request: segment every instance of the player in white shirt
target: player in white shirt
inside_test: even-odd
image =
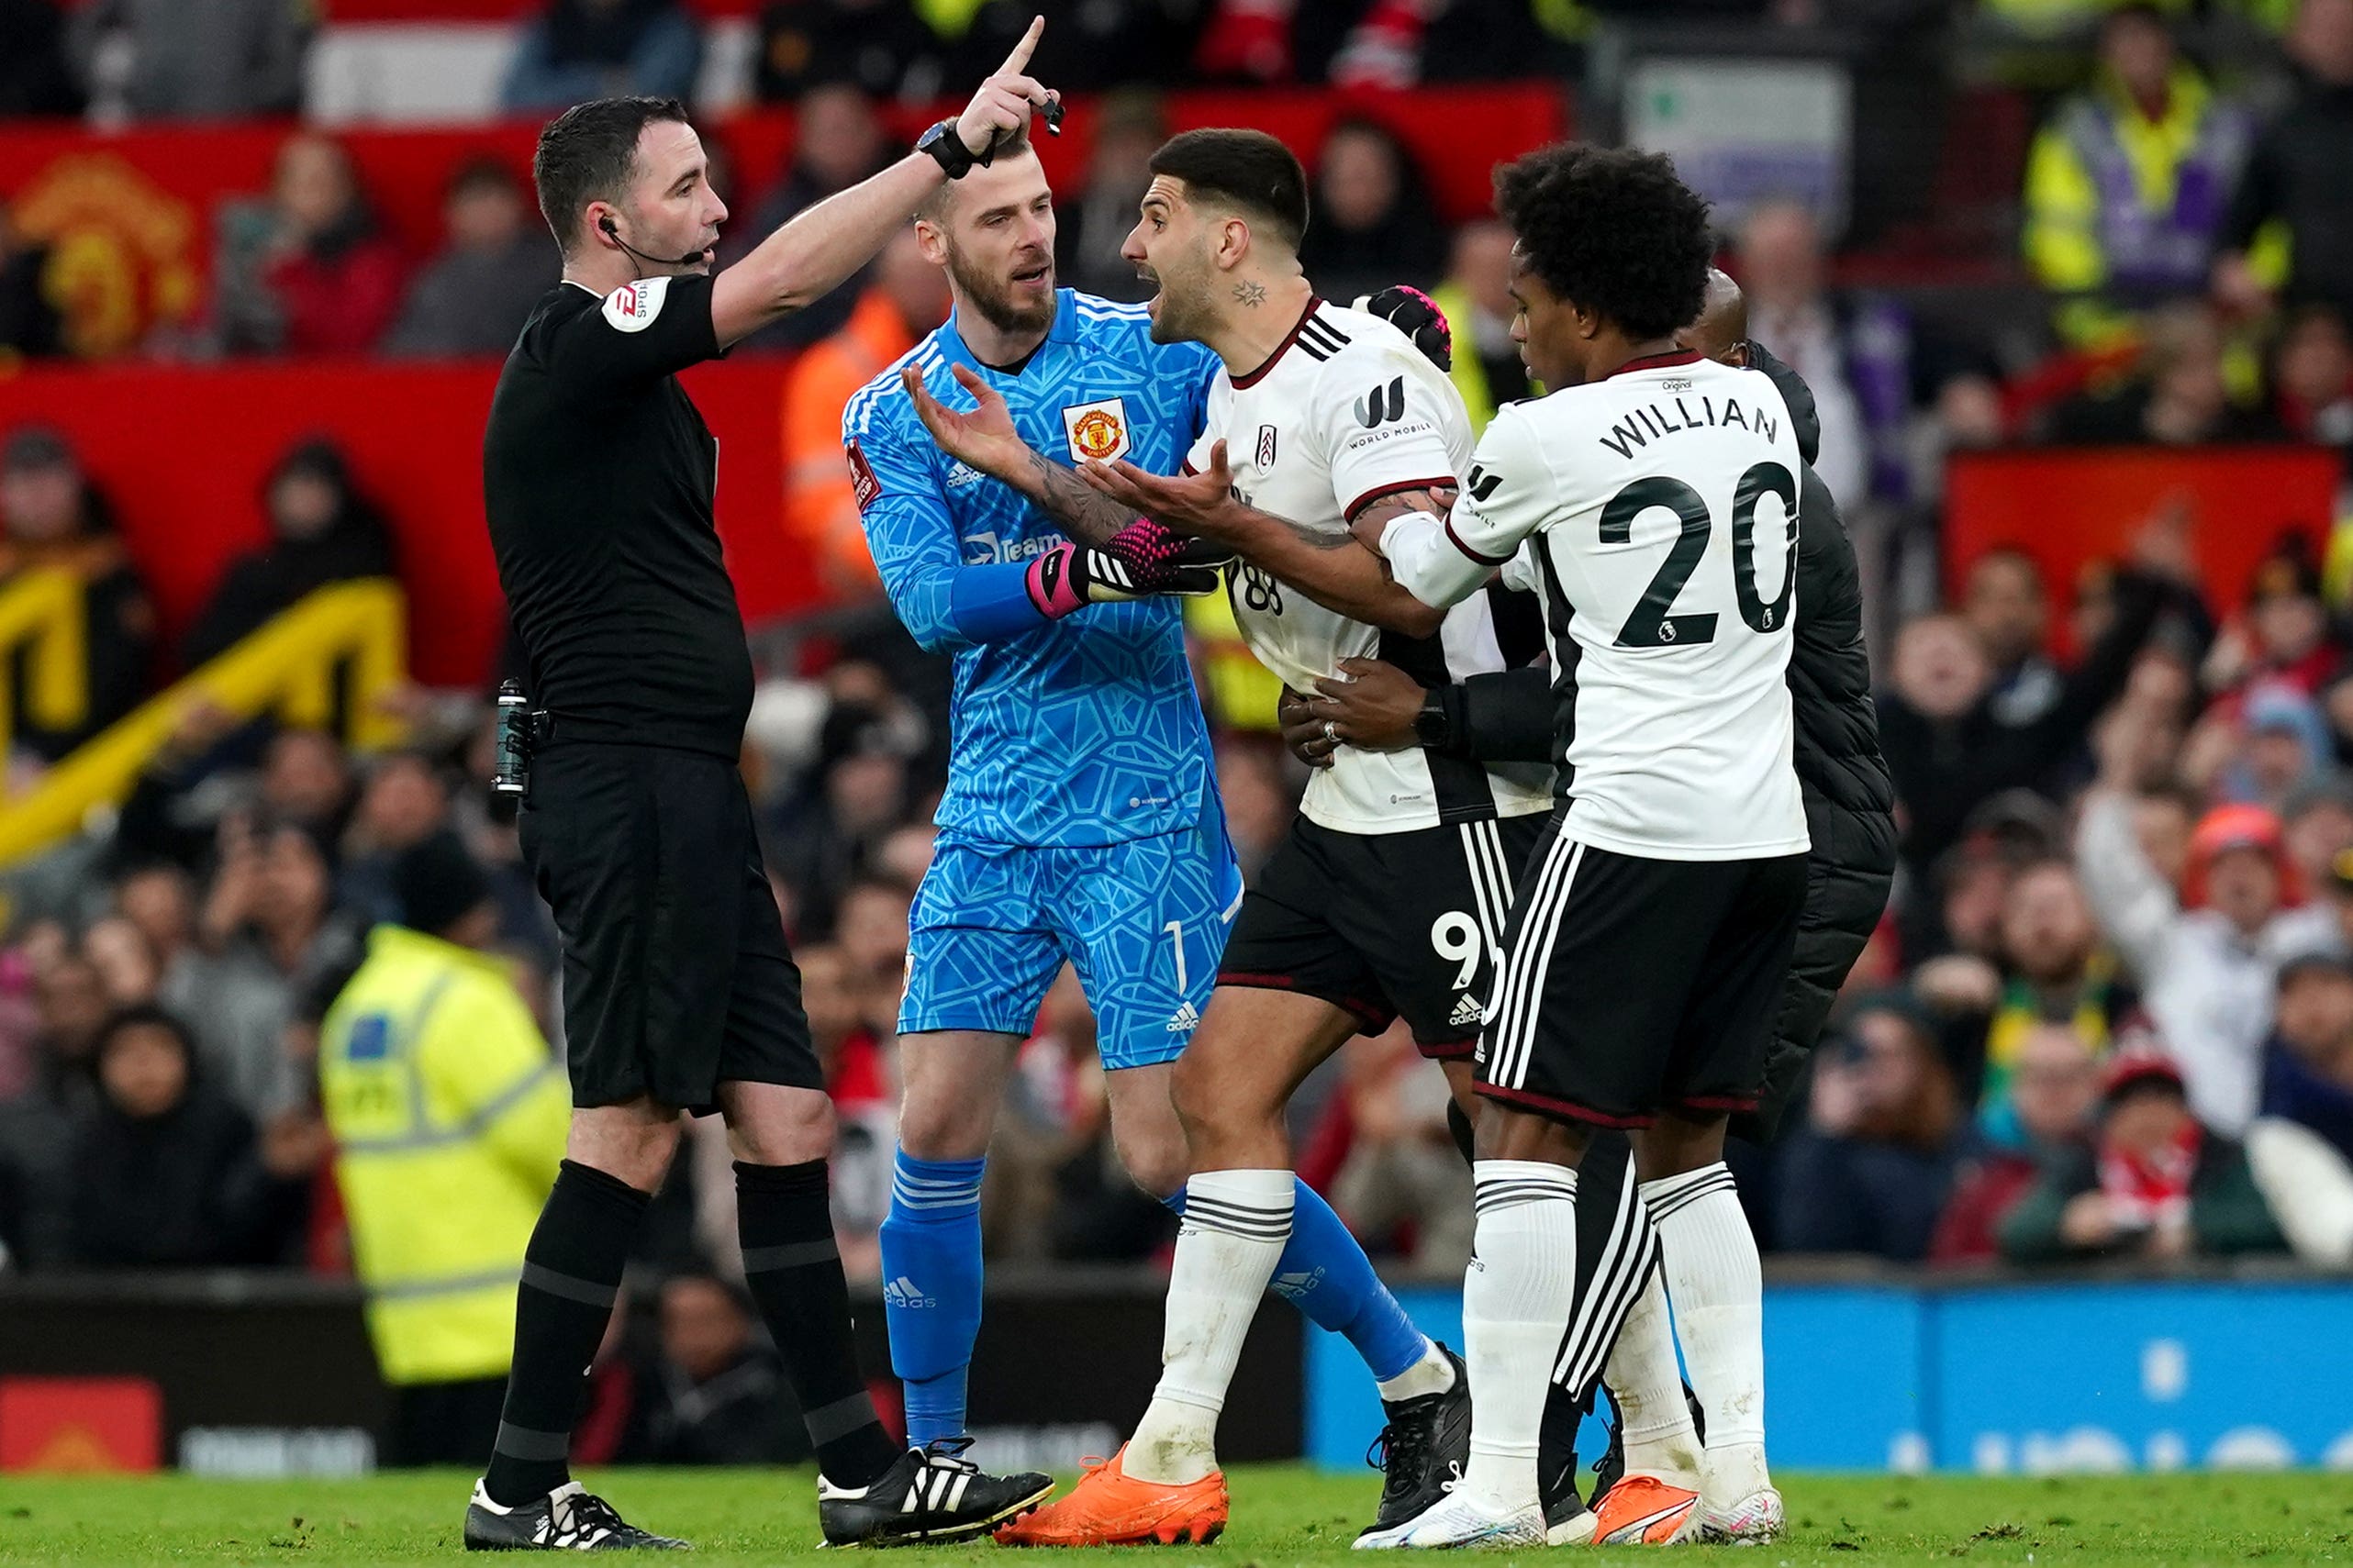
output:
[[[1767,377],[1676,350],[1676,329],[1700,313],[1712,249],[1705,206],[1657,155],[1563,145],[1524,158],[1498,176],[1499,208],[1514,228],[1515,339],[1549,395],[1504,408],[1489,428],[1453,508],[1358,526],[1404,585],[1434,606],[1478,593],[1495,568],[1520,557],[1541,576],[1554,635],[1561,803],[1513,901],[1503,974],[1481,1045],[1476,1249],[1465,1292],[1466,1338],[1477,1412],[1464,1483],[1418,1519],[1358,1544],[1415,1547],[1543,1542],[1535,1461],[1546,1366],[1568,1318],[1574,1265],[1576,1169],[1595,1126],[1630,1129],[1642,1197],[1658,1229],[1674,1320],[1707,1420],[1709,1461],[1700,1502],[1675,1531],[1768,1539],[1782,1509],[1764,1465],[1761,1285],[1756,1251],[1722,1158],[1727,1113],[1752,1106],[1803,897],[1807,843],[1788,691],[1801,460],[1783,398]]]
[[[1403,1017],[1467,1098],[1484,1000],[1492,988],[1514,868],[1525,863],[1551,803],[1549,767],[1475,762],[1406,750],[1359,753],[1310,783],[1300,820],[1242,902],[1210,1006],[1177,1067],[1175,1090],[1192,1162],[1168,1305],[1164,1374],[1151,1407],[1121,1454],[1001,1539],[1036,1544],[1096,1544],[1199,1533],[1191,1523],[1225,1518],[1214,1426],[1247,1329],[1292,1222],[1293,1178],[1282,1111],[1300,1080],[1344,1040]],[[1205,130],[1176,137],[1160,150],[1127,253],[1162,285],[1149,307],[1155,340],[1206,342],[1222,361],[1187,479],[1082,469],[1105,495],[1189,535],[1248,535],[1229,581],[1235,615],[1258,658],[1294,686],[1335,674],[1348,657],[1386,658],[1433,686],[1535,657],[1543,632],[1528,595],[1483,595],[1443,611],[1414,599],[1349,534],[1350,523],[1444,506],[1471,454],[1470,421],[1449,381],[1389,322],[1318,300],[1296,259],[1308,212],[1304,171],[1277,139],[1250,130]],[[1466,1373],[1452,1352],[1434,1351],[1409,1375],[1383,1383],[1391,1451],[1377,1529],[1393,1528],[1444,1495],[1467,1444]],[[985,444],[965,460],[991,473],[1009,459]],[[1296,520],[1268,528],[1254,506]]]

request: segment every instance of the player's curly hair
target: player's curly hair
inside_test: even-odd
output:
[[[1679,180],[1667,156],[1566,142],[1540,150],[1496,171],[1496,208],[1514,230],[1528,264],[1554,293],[1611,320],[1636,339],[1668,337],[1698,317],[1703,306],[1713,248],[1706,203]]]

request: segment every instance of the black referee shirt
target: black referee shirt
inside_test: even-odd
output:
[[[485,491],[489,529],[509,611],[529,661],[532,700],[557,715],[559,735],[680,748],[737,758],[751,702],[753,678],[742,621],[713,520],[718,445],[674,373],[718,355],[708,275],[646,279],[602,297],[574,284],[561,284],[536,306],[506,364],[493,400],[485,439]]]

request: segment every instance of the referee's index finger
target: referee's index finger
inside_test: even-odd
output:
[[[1022,73],[1044,29],[1045,19],[1043,15],[1036,15],[1021,39],[1008,56],[998,73],[1003,76]]]

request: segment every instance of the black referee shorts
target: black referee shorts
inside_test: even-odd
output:
[[[1479,1094],[1559,1120],[1621,1129],[1648,1127],[1663,1110],[1706,1116],[1755,1109],[1768,1038],[1786,982],[1806,886],[1806,854],[1740,861],[1679,862],[1626,855],[1574,840],[1561,832],[1565,808],[1556,808],[1519,885],[1510,918],[1502,975],[1478,1054]]]
[[[760,853],[748,796],[734,762],[689,751],[557,739],[542,743],[534,755],[530,795],[519,820],[521,852],[562,935],[568,1064],[575,1106],[608,1105],[645,1096],[704,1115],[716,1108],[718,1084],[732,1080],[823,1089],[824,1077],[808,1030],[800,987]]]

